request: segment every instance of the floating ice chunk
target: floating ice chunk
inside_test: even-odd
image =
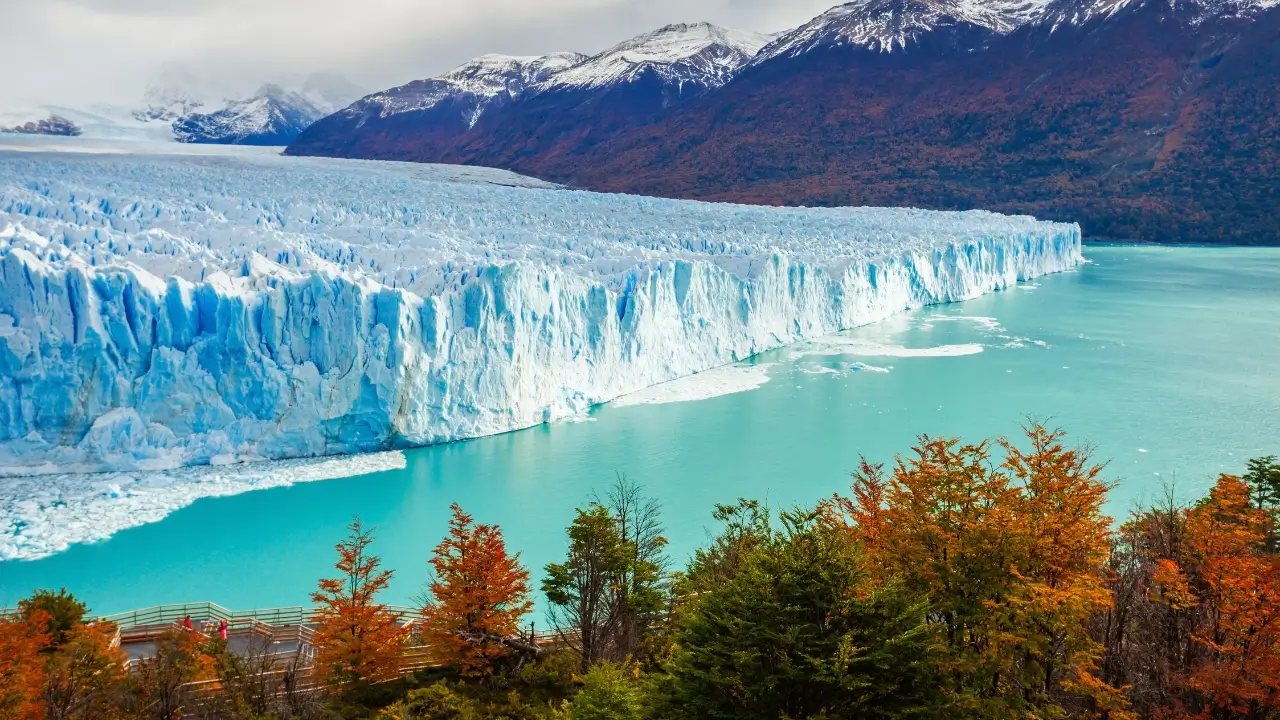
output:
[[[800,368],[800,371],[805,374],[826,374],[839,376],[844,374],[840,369],[823,366],[810,366]]]
[[[657,385],[618,398],[610,404],[615,407],[694,401],[757,389],[769,381],[768,369],[772,364],[767,363],[754,365],[737,365],[718,368]]]
[[[866,341],[852,338],[837,337],[823,339],[797,352],[806,355],[850,355],[868,357],[954,357],[981,353],[984,349],[983,344],[973,343],[944,345],[922,348],[910,348],[898,345]]]
[[[998,333],[1004,330],[1002,324],[995,318],[982,316],[954,315],[934,314],[923,317],[920,328],[926,329],[936,322],[962,322],[974,324],[984,331],[990,333]]]

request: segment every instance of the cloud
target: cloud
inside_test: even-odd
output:
[[[668,23],[702,21],[767,32],[794,27],[826,9],[834,0],[0,0],[0,27],[6,28],[5,56],[20,61],[20,71],[0,74],[0,110],[26,103],[131,102],[164,76],[191,76],[223,94],[244,93],[267,81],[294,83],[312,72],[336,72],[369,89],[383,88],[440,73],[482,53],[541,54],[558,50],[597,52],[627,38]]]

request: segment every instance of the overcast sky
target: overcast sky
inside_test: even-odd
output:
[[[4,28],[5,72],[0,73],[0,109],[36,103],[134,103],[146,87],[164,78],[190,77],[225,94],[246,92],[266,81],[294,84],[311,72],[337,72],[370,91],[441,73],[483,53],[538,54],[561,50],[595,53],[631,36],[674,22],[710,21],[725,26],[768,32],[798,26],[839,0],[0,0],[0,28]]]

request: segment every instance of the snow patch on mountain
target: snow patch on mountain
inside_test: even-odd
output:
[[[598,88],[631,81],[647,71],[652,71],[665,82],[678,84],[689,83],[706,88],[714,88],[724,84],[739,69],[752,59],[774,36],[751,32],[727,29],[707,23],[669,25],[658,30],[631,39],[555,74],[545,84],[544,89],[583,88]]]
[[[844,46],[885,53],[900,52],[912,46],[927,34],[946,28],[968,25],[998,34],[1005,34],[1040,17],[1049,5],[1048,0],[858,0],[831,9],[797,29],[781,36],[762,50],[752,62],[759,63],[781,56],[796,57],[820,48]]]
[[[831,9],[798,28],[781,35],[758,53],[751,63],[758,64],[777,57],[796,57],[819,49],[845,47],[888,53],[906,51],[932,32],[967,26],[1002,36],[1030,24],[1046,25],[1053,29],[1065,26],[1082,26],[1096,19],[1111,17],[1128,7],[1140,5],[1149,0],[856,0]],[[1174,5],[1192,8],[1197,21],[1226,16],[1246,16],[1280,5],[1280,0],[1207,0],[1203,1],[1170,0]]]
[[[446,100],[456,103],[456,110],[469,128],[491,105],[520,96],[555,73],[582,61],[586,56],[567,52],[533,57],[522,57],[492,54],[479,57],[437,78],[416,81],[367,96],[340,112],[349,117],[374,116],[383,118],[405,112],[430,110]]]
[[[1247,18],[1280,5],[1280,0],[1056,0],[1036,22],[1055,31],[1063,27],[1083,26],[1093,21],[1112,17],[1127,8],[1144,6],[1148,1],[1167,2],[1171,8],[1188,16],[1191,23],[1197,25],[1216,18]]]
[[[170,123],[197,111],[205,105],[205,101],[197,98],[190,90],[175,86],[153,85],[145,91],[143,101],[145,106],[131,112],[134,119],[142,123],[156,121],[164,123]]]
[[[577,53],[561,52],[544,56],[530,57],[521,57],[493,54],[485,55],[470,61],[446,74],[443,78],[452,83],[461,91],[481,96],[492,97],[505,93],[515,96],[532,87],[536,87],[557,73],[581,63],[586,57]]]

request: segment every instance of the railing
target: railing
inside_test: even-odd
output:
[[[230,610],[211,602],[162,605],[103,616],[97,619],[113,622],[126,629],[137,626],[148,626],[181,621],[188,617],[195,621],[227,621],[230,625],[234,622],[256,621],[264,625],[275,626],[301,625],[310,621],[314,614],[314,609],[299,606],[249,610]]]
[[[231,624],[252,620],[267,626],[303,626],[313,623],[317,609],[312,607],[296,606],[247,610],[231,610],[210,602],[160,605],[142,609],[102,616],[95,619],[113,622],[123,628],[182,621],[189,617],[194,621],[226,621]],[[388,606],[389,610],[398,616],[402,622],[407,624],[422,619],[422,609],[403,606]],[[7,612],[17,612],[0,610],[0,616]]]
[[[277,626],[304,625],[313,622],[317,608],[298,606],[244,610],[231,610],[211,602],[160,605],[112,614],[93,617],[87,619],[113,622],[122,628],[144,625],[154,625],[183,620],[189,616],[193,621],[207,620],[228,622],[251,619],[266,625]],[[389,605],[388,609],[407,623],[423,618],[421,609],[407,606]],[[20,611],[15,608],[0,608],[0,619],[17,616]]]
[[[292,691],[306,693],[319,689],[314,666],[315,651],[314,646],[316,608],[297,606],[248,610],[231,610],[210,602],[161,605],[98,617],[91,620],[110,622],[116,626],[111,645],[119,647],[153,641],[166,632],[187,630],[184,621],[189,618],[193,623],[190,631],[211,638],[224,620],[227,624],[229,637],[247,635],[263,638],[270,645],[293,642],[298,645],[290,650],[260,653],[258,657],[275,670],[266,671],[263,677],[293,675]],[[399,674],[404,675],[441,665],[430,645],[417,644],[404,646]],[[560,647],[577,636],[573,633],[563,634],[555,630],[544,630],[524,635],[541,647]],[[404,606],[387,606],[396,615],[406,631],[412,633],[424,618],[421,609]],[[219,681],[201,681],[187,684],[198,693],[217,693],[220,689]],[[133,671],[142,660],[136,658],[126,661],[126,667]],[[16,615],[18,610],[0,609],[0,618]]]

